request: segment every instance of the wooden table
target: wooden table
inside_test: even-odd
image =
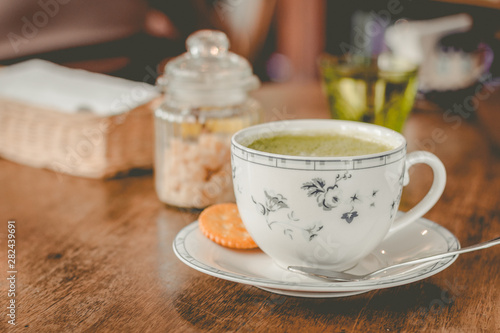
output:
[[[373,332],[414,331],[489,332],[500,331],[500,247],[460,256],[451,267],[427,279],[406,285],[345,298],[313,299],[290,297],[269,293],[254,287],[222,280],[198,272],[184,265],[175,257],[171,246],[176,233],[196,219],[198,214],[165,207],[157,200],[151,174],[105,181],[81,179],[23,166],[0,159],[0,313],[0,331],[45,332],[166,332],[235,331]],[[470,122],[447,122],[440,111],[416,111],[411,115],[405,132],[410,150],[427,149],[441,158],[448,170],[448,182],[441,201],[425,216],[452,231],[464,246],[500,236],[500,156],[491,149],[477,124]],[[286,118],[327,118],[326,104],[317,84],[302,85],[267,85],[255,94],[266,107],[268,120]],[[7,323],[8,292],[7,239],[9,219],[16,221],[16,327]],[[412,182],[405,190],[400,210],[407,210],[423,196],[431,182],[431,173],[424,167],[411,171]]]

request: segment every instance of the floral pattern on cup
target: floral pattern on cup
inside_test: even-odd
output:
[[[337,207],[341,201],[342,192],[337,183],[342,180],[347,180],[353,176],[347,171],[342,175],[338,174],[333,185],[326,187],[326,183],[323,179],[319,178],[315,178],[308,182],[303,184],[301,188],[308,191],[307,196],[314,196],[317,198],[318,206],[327,211]]]
[[[231,154],[231,164],[232,168],[231,169],[233,185],[235,193],[237,192],[240,194],[242,193],[242,189],[240,184],[238,183],[236,175],[240,170],[236,165],[233,154]]]
[[[390,209],[390,218],[392,219],[395,215],[399,206],[402,195],[403,188],[404,184],[404,172],[401,172],[401,174],[398,180],[398,183],[400,187],[398,194],[394,200],[392,201]]]
[[[307,190],[307,197],[315,197],[317,202],[318,207],[325,211],[331,211],[340,207],[351,207],[348,211],[341,212],[340,219],[350,224],[358,217],[363,209],[362,205],[368,205],[368,208],[373,208],[379,191],[374,189],[368,194],[363,196],[359,194],[359,191],[351,195],[347,195],[341,190],[342,181],[346,181],[352,178],[352,174],[346,171],[342,174],[337,174],[333,183],[329,185],[325,180],[319,177],[314,178],[310,181],[302,184],[301,189]],[[304,237],[310,241],[314,239],[324,227],[319,223],[315,223],[307,227],[301,225],[301,220],[295,217],[294,212],[288,203],[287,199],[284,195],[276,193],[270,190],[264,190],[265,201],[258,201],[252,195],[251,198],[259,213],[264,216],[268,227],[272,230],[274,225],[280,225],[283,229],[283,234],[293,240],[295,232],[300,232]],[[397,207],[396,202],[400,199],[400,195],[392,204],[391,209]]]
[[[352,209],[352,211],[344,213],[341,218],[342,219],[344,219],[347,223],[351,223],[354,219],[354,218],[359,216],[357,211],[353,211]]]
[[[350,210],[342,214],[341,219],[346,221],[349,224],[353,222],[355,218],[359,217],[359,205],[368,199],[370,200],[369,207],[375,207],[375,199],[379,190],[374,190],[362,200],[361,196],[357,193],[352,194],[351,196],[347,195],[342,191],[340,182],[349,180],[353,177],[347,170],[342,174],[337,174],[335,178],[334,183],[328,186],[326,181],[321,178],[314,178],[310,181],[305,183],[304,182],[300,189],[307,190],[307,197],[316,197],[318,206],[325,211],[330,211],[337,208],[343,203],[351,206]]]
[[[294,212],[288,205],[287,200],[282,194],[275,194],[270,191],[264,190],[265,202],[258,202],[253,196],[251,197],[259,213],[264,216],[268,227],[272,230],[274,225],[281,225],[283,229],[283,234],[293,240],[295,232],[299,232],[306,239],[310,241],[314,239],[323,228],[322,224],[316,223],[306,227],[296,224],[302,221],[294,216]]]

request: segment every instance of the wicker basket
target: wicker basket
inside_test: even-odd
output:
[[[153,126],[152,111],[158,102],[159,98],[124,113],[105,117],[86,112],[71,114],[64,113],[0,97],[0,156],[19,163],[39,168],[45,168],[72,175],[91,178],[107,178],[137,168],[150,169],[153,164]]]

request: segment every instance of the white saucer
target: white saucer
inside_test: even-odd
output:
[[[197,220],[181,230],[174,239],[173,249],[178,258],[187,265],[201,272],[226,280],[255,286],[268,291],[285,295],[301,297],[341,297],[354,295],[377,289],[387,288],[411,283],[431,276],[445,269],[455,261],[458,255],[452,256],[430,264],[410,266],[405,267],[376,279],[363,281],[334,283],[319,280],[285,270],[274,264],[271,258],[259,250],[233,250],[217,245],[204,236],[199,230]],[[459,242],[453,234],[443,227],[429,220],[422,218],[403,229],[389,236],[374,251],[348,272],[356,274],[367,273],[385,267],[394,263],[460,248]]]

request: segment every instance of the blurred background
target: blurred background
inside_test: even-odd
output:
[[[27,0],[20,2],[4,1],[0,4],[1,20],[0,65],[7,65],[34,58],[44,59],[73,68],[80,68],[138,81],[153,83],[168,59],[185,52],[185,40],[189,34],[199,29],[208,28],[223,30],[230,36],[231,50],[247,58],[262,81],[287,82],[318,80],[317,57],[323,52],[338,54],[357,52],[376,54],[387,48],[413,58],[420,64],[425,83],[421,88],[427,97],[446,108],[460,94],[469,94],[479,76],[488,73],[494,78],[499,76],[500,61],[493,56],[500,53],[500,0],[449,0],[443,1],[379,0],[367,1],[311,0],[187,0],[183,1],[163,0]],[[392,29],[391,40],[387,40],[387,31]],[[413,21],[423,21],[424,25],[413,25]]]

